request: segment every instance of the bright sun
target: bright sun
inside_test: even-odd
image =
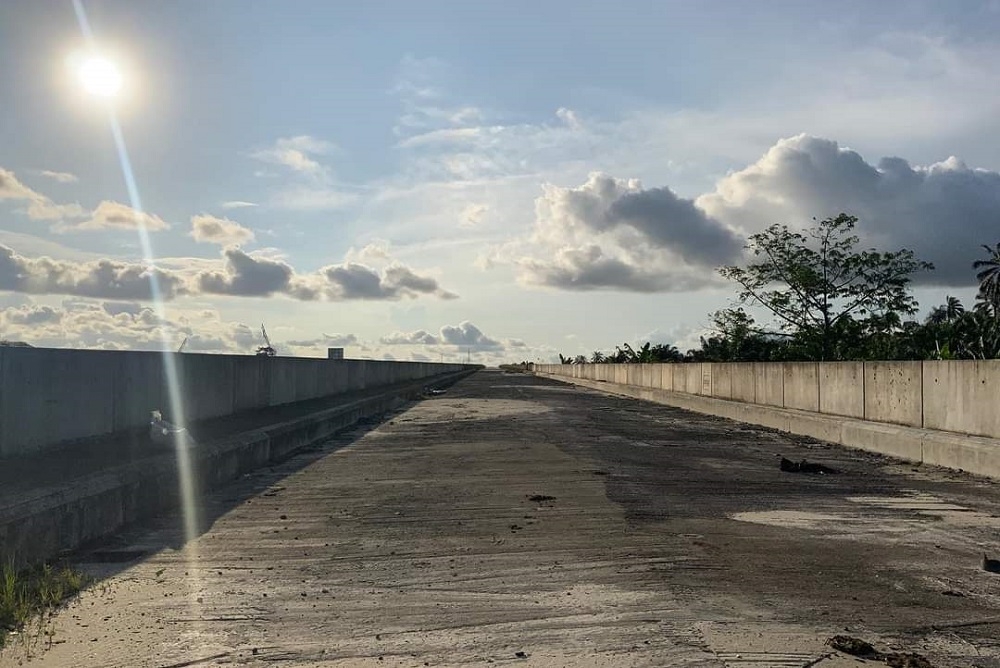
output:
[[[79,80],[86,91],[92,94],[103,97],[114,97],[121,91],[123,81],[120,70],[111,60],[98,56],[91,56],[80,63],[77,72]]]

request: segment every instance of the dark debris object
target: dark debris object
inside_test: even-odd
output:
[[[556,497],[548,495],[535,494],[528,497],[529,501],[536,502],[555,501]]]
[[[876,657],[877,653],[872,645],[860,639],[844,635],[837,635],[827,640],[826,644],[838,651],[854,656],[865,658],[871,658]]]
[[[893,668],[934,668],[933,664],[925,657],[919,654],[910,652],[891,652],[885,653],[877,651],[870,643],[851,636],[841,635],[836,635],[827,640],[826,644],[838,651],[861,658],[878,660]]]
[[[922,655],[915,653],[888,653],[881,656],[885,663],[893,668],[934,668],[932,663]]]
[[[814,462],[810,462],[804,459],[799,462],[794,462],[782,456],[780,463],[780,470],[785,472],[826,475],[839,473],[839,470]]]

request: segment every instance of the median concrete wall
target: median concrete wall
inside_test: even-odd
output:
[[[660,373],[661,385],[622,381],[641,376],[624,369],[641,365],[535,365],[536,372],[554,378],[572,377],[586,385],[798,433],[916,461],[923,461],[1000,478],[1000,360],[971,361],[943,361],[794,363],[664,364]],[[655,380],[655,370],[647,375]]]
[[[180,476],[174,446],[167,444],[115,460],[112,465],[98,467],[82,465],[69,476],[41,485],[34,483],[13,495],[9,492],[0,505],[0,562],[11,558],[18,565],[45,560],[103,539],[127,526],[179,505]],[[398,408],[423,393],[424,379],[419,377],[362,392],[332,396],[325,407],[313,408],[314,401],[297,408],[309,410],[303,415],[198,443],[189,452],[197,493],[215,489],[257,468],[283,460],[299,450],[320,443],[361,420]],[[474,372],[477,367],[468,366],[463,369],[433,376],[434,385],[447,386]],[[7,462],[23,469],[23,478],[32,479],[31,465],[47,466],[45,456]],[[373,363],[387,379],[391,374],[382,363]],[[419,367],[409,367],[404,373],[419,374]]]
[[[177,419],[171,413],[163,354],[153,352],[109,351],[0,347],[0,457],[29,454],[61,442],[95,438],[147,427],[151,410],[161,409],[169,421]],[[175,364],[186,421],[190,422],[337,394],[397,384],[470,368],[460,364],[358,360],[338,360],[183,353],[167,353]]]

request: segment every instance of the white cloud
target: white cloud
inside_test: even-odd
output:
[[[970,168],[954,157],[926,166],[913,166],[902,158],[888,157],[871,164],[858,153],[826,139],[802,135],[778,141],[759,161],[720,180],[715,189],[697,199],[698,208],[717,219],[753,232],[776,221],[804,227],[814,218],[827,218],[845,212],[859,217],[858,230],[866,242],[886,251],[905,247],[935,264],[937,270],[917,277],[920,281],[949,285],[969,285],[975,281],[970,263],[977,258],[982,244],[993,242],[1000,224],[1000,172]]]
[[[446,325],[441,327],[438,336],[421,329],[409,332],[399,331],[380,337],[379,344],[395,346],[420,346],[427,347],[442,346],[441,351],[454,347],[476,351],[499,351],[508,348],[525,348],[526,344],[520,339],[510,339],[503,341],[487,336],[479,327],[468,321],[464,321],[457,325]]]
[[[9,200],[25,202],[28,207],[23,211],[33,220],[39,220],[60,221],[66,218],[84,217],[87,212],[78,204],[57,204],[46,196],[31,189],[20,182],[12,171],[0,168],[0,200]]]
[[[79,181],[78,177],[72,173],[47,170],[41,170],[39,174],[60,183],[66,184],[67,183],[74,183]]]
[[[253,152],[252,157],[267,163],[278,165],[299,173],[318,178],[323,178],[329,176],[328,169],[315,160],[313,156],[320,156],[328,154],[336,148],[333,143],[306,135],[277,139],[273,146]]]
[[[437,337],[421,329],[411,332],[395,332],[380,338],[379,342],[386,345],[437,345],[440,341]]]
[[[312,339],[302,340],[291,340],[286,342],[286,345],[298,347],[344,347],[358,344],[358,339],[356,335],[352,334],[323,334],[321,337]]]
[[[0,200],[6,199],[17,200],[32,200],[44,198],[43,196],[21,183],[16,177],[14,173],[6,169],[0,168]]]
[[[472,227],[480,224],[489,210],[489,205],[478,203],[468,205],[464,208],[460,217],[460,226]]]
[[[143,228],[149,231],[161,231],[169,229],[170,225],[154,214],[136,210],[129,206],[115,201],[104,200],[93,210],[88,219],[78,223],[61,225],[56,227],[56,231],[64,232],[70,231],[121,230],[136,230]]]
[[[237,322],[223,322],[216,311],[196,312],[174,310],[162,321],[147,307],[127,308],[86,299],[64,300],[61,307],[30,305],[0,309],[0,321],[8,338],[26,341],[37,346],[131,350],[176,350],[183,339],[188,338],[184,350],[190,352],[250,352],[257,344],[257,336],[247,325]]]
[[[719,283],[716,267],[740,260],[745,236],[777,222],[805,228],[818,219],[845,212],[859,218],[858,230],[866,243],[884,250],[913,249],[920,258],[934,262],[938,271],[915,277],[924,282],[949,285],[970,285],[975,279],[969,267],[1000,217],[1000,172],[970,168],[954,157],[926,167],[912,166],[901,158],[884,158],[875,165],[831,140],[801,135],[776,142],[758,161],[719,180],[714,189],[694,199],[681,198],[667,187],[646,189],[636,180],[615,179],[603,174],[592,174],[582,186],[568,189],[547,184],[537,201],[533,234],[493,248],[477,261],[485,269],[502,263],[515,266],[521,283],[570,290],[621,290],[641,292],[685,291]]]
[[[221,203],[222,208],[228,210],[232,209],[247,208],[255,207],[260,206],[256,203],[247,201],[237,200],[229,200]]]
[[[221,218],[206,214],[200,214],[191,217],[192,230],[190,234],[197,242],[211,243],[223,245],[239,245],[255,239],[255,235],[253,231],[228,218]]]

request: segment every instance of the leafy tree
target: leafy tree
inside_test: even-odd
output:
[[[979,270],[976,275],[980,287],[979,296],[982,301],[992,305],[993,311],[1000,311],[1000,241],[993,247],[986,245],[982,246],[989,255],[988,259],[981,259],[973,262],[973,268]]]
[[[913,252],[905,249],[889,252],[856,249],[860,239],[852,233],[857,221],[856,217],[843,214],[822,220],[804,233],[793,232],[785,225],[773,225],[764,231],[750,236],[746,247],[753,259],[744,267],[727,266],[720,269],[721,275],[740,284],[740,303],[761,306],[775,315],[780,332],[791,336],[796,347],[805,358],[842,359],[845,352],[838,344],[837,337],[845,335],[853,329],[851,320],[864,321],[891,313],[908,315],[916,312],[917,303],[908,290],[911,275],[917,271],[934,269],[931,264],[915,258]]]

